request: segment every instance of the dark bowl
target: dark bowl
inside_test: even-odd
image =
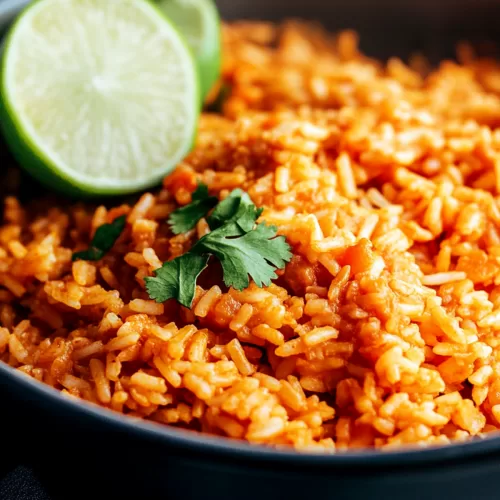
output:
[[[368,497],[380,499],[446,499],[462,500],[498,498],[500,489],[500,438],[492,437],[436,448],[399,449],[394,452],[363,450],[333,455],[315,455],[260,447],[175,429],[124,417],[96,406],[70,399],[0,363],[1,421],[5,443],[0,464],[14,454],[35,467],[56,498],[135,498],[246,500],[303,499],[308,497],[357,500]],[[435,61],[453,56],[454,42],[464,39],[475,41],[495,41],[500,35],[496,30],[500,16],[500,4],[485,0],[338,0],[218,0],[222,15],[226,20],[247,18],[276,20],[285,17],[297,17],[319,20],[331,29],[352,28],[360,32],[362,49],[370,55],[384,58],[394,55],[405,57],[413,50],[423,50]],[[2,25],[2,8],[7,0],[0,0],[0,29]]]

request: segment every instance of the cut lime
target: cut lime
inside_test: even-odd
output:
[[[181,31],[194,54],[197,62],[200,78],[202,98],[206,97],[219,77],[221,62],[221,46],[220,21],[217,9],[212,0],[159,0],[158,4],[161,9]]]
[[[156,184],[190,151],[195,137],[199,112],[199,83],[194,59],[182,36],[156,7],[146,0],[38,0],[22,13],[9,33],[3,54],[0,95],[2,127],[8,144],[19,162],[40,181],[68,194],[123,194],[135,192]]]

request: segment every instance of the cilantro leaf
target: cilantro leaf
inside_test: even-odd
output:
[[[212,231],[217,229],[226,224],[232,223],[236,224],[229,229],[231,233],[237,231],[234,235],[243,234],[253,229],[255,222],[262,213],[263,209],[255,206],[247,193],[239,189],[235,189],[222,201],[216,207],[213,211],[207,218],[207,223]]]
[[[192,196],[192,201],[190,204],[178,209],[171,213],[168,222],[174,234],[181,234],[194,228],[200,219],[201,219],[217,204],[218,200],[216,196],[209,196],[208,191],[208,187],[201,182]]]
[[[208,187],[207,185],[200,182],[199,184],[198,182],[197,188],[192,194],[192,201],[198,201],[203,200],[209,197],[209,192]]]
[[[283,236],[276,236],[278,229],[274,226],[269,226],[265,224],[258,224],[254,229],[238,237],[228,237],[224,226],[204,236],[193,247],[191,252],[199,254],[213,254],[221,263],[223,270],[223,277],[225,285],[240,290],[249,287],[249,275],[259,287],[268,286],[272,280],[277,278],[275,270],[283,268],[292,256],[289,246]]]
[[[201,183],[194,194],[192,203],[172,213],[169,221],[175,234],[186,231],[194,227],[202,217],[206,217],[211,232],[202,238],[184,255],[166,263],[155,273],[155,277],[145,278],[146,288],[150,298],[160,302],[173,298],[186,307],[191,307],[196,289],[196,282],[200,274],[207,266],[210,256],[216,257],[222,265],[224,284],[240,291],[249,286],[250,278],[260,287],[269,285],[272,279],[277,278],[276,269],[282,269],[292,256],[289,246],[283,236],[277,236],[277,227],[255,223],[264,210],[255,206],[248,194],[240,189],[235,189],[222,201],[218,203],[216,198],[208,196],[208,188]]]
[[[72,257],[73,261],[80,259],[80,260],[97,261],[103,258],[106,253],[112,248],[124,229],[126,224],[126,216],[124,215],[116,218],[113,222],[101,225],[96,231],[88,249],[87,250],[74,253]]]
[[[191,253],[187,253],[163,264],[163,266],[155,271],[155,277],[146,277],[145,280],[148,293],[150,298],[159,302],[164,302],[172,298],[176,299],[183,306],[190,308],[193,301],[196,289],[196,283],[197,279],[201,273],[207,266],[209,255],[198,255]]]

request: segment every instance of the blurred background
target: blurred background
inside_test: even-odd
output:
[[[500,2],[493,0],[218,0],[217,3],[225,19],[253,18],[271,20],[276,20],[286,17],[296,17],[321,21],[328,29],[335,30],[350,28],[358,31],[361,37],[361,48],[370,55],[385,58],[392,56],[405,57],[414,50],[423,51],[434,62],[454,55],[454,45],[457,40],[467,39],[475,44],[486,45],[500,38]]]
[[[416,50],[424,52],[434,62],[453,56],[456,41],[466,39],[488,51],[492,50],[490,42],[500,39],[500,2],[495,0],[215,0],[222,14],[226,20],[243,19],[278,20],[288,16],[319,21],[331,30],[354,29],[361,34],[361,47],[368,55],[385,58],[392,56],[407,57],[409,53]],[[2,13],[27,3],[31,0],[0,0],[0,30],[2,26]]]

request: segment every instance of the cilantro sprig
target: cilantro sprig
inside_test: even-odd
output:
[[[72,261],[80,260],[97,261],[103,258],[106,253],[110,251],[125,228],[126,222],[126,216],[124,215],[118,217],[111,222],[101,225],[96,231],[88,249],[86,250],[74,253],[72,257]]]
[[[160,303],[173,298],[186,307],[191,307],[196,289],[196,282],[199,276],[207,266],[210,258],[216,258],[221,264],[223,272],[223,279],[226,286],[241,290],[249,286],[250,278],[260,287],[269,285],[272,279],[276,279],[276,269],[282,269],[292,256],[289,246],[283,236],[277,236],[277,227],[256,222],[262,213],[262,209],[256,207],[244,191],[236,188],[226,199],[219,203],[206,218],[211,231],[195,243],[189,252],[166,263],[155,272],[155,276],[145,278],[146,288],[150,298]],[[182,222],[184,226],[192,228],[200,218],[206,216],[208,210],[193,223],[194,219],[201,213],[201,208],[189,208],[199,201],[193,198],[193,204],[183,207],[185,218]],[[168,222],[177,226],[179,219],[172,220],[172,216]],[[190,222],[187,218],[189,214],[194,218]],[[205,189],[199,185],[198,190]]]
[[[156,277],[152,278],[145,278],[147,285],[147,289],[149,296],[158,302],[164,302],[172,298],[176,298],[181,304],[190,306],[194,297],[196,280],[204,269],[207,267],[209,256],[187,253],[164,264],[160,269],[156,271]],[[188,286],[185,284],[193,284]]]
[[[206,185],[200,183],[195,191],[192,195],[192,203],[176,210],[171,213],[168,222],[173,233],[177,235],[188,231],[194,228],[200,219],[201,219],[216,205],[218,201],[217,197],[209,196],[208,189]]]
[[[283,236],[276,237],[277,230],[276,226],[269,226],[265,224],[258,224],[254,229],[238,237],[231,237],[235,234],[226,234],[224,226],[208,234],[198,241],[192,249],[192,253],[204,255],[209,254],[214,255],[222,265],[224,282],[226,286],[241,290],[249,286],[249,275],[259,287],[270,285],[272,279],[278,278],[275,271],[284,267],[291,258],[290,249]]]
[[[222,201],[216,207],[213,211],[207,218],[207,222],[212,231],[226,225],[226,231],[229,231],[230,224],[236,224],[240,229],[243,234],[253,229],[256,221],[262,213],[264,209],[255,207],[248,194],[240,189],[235,189]]]

